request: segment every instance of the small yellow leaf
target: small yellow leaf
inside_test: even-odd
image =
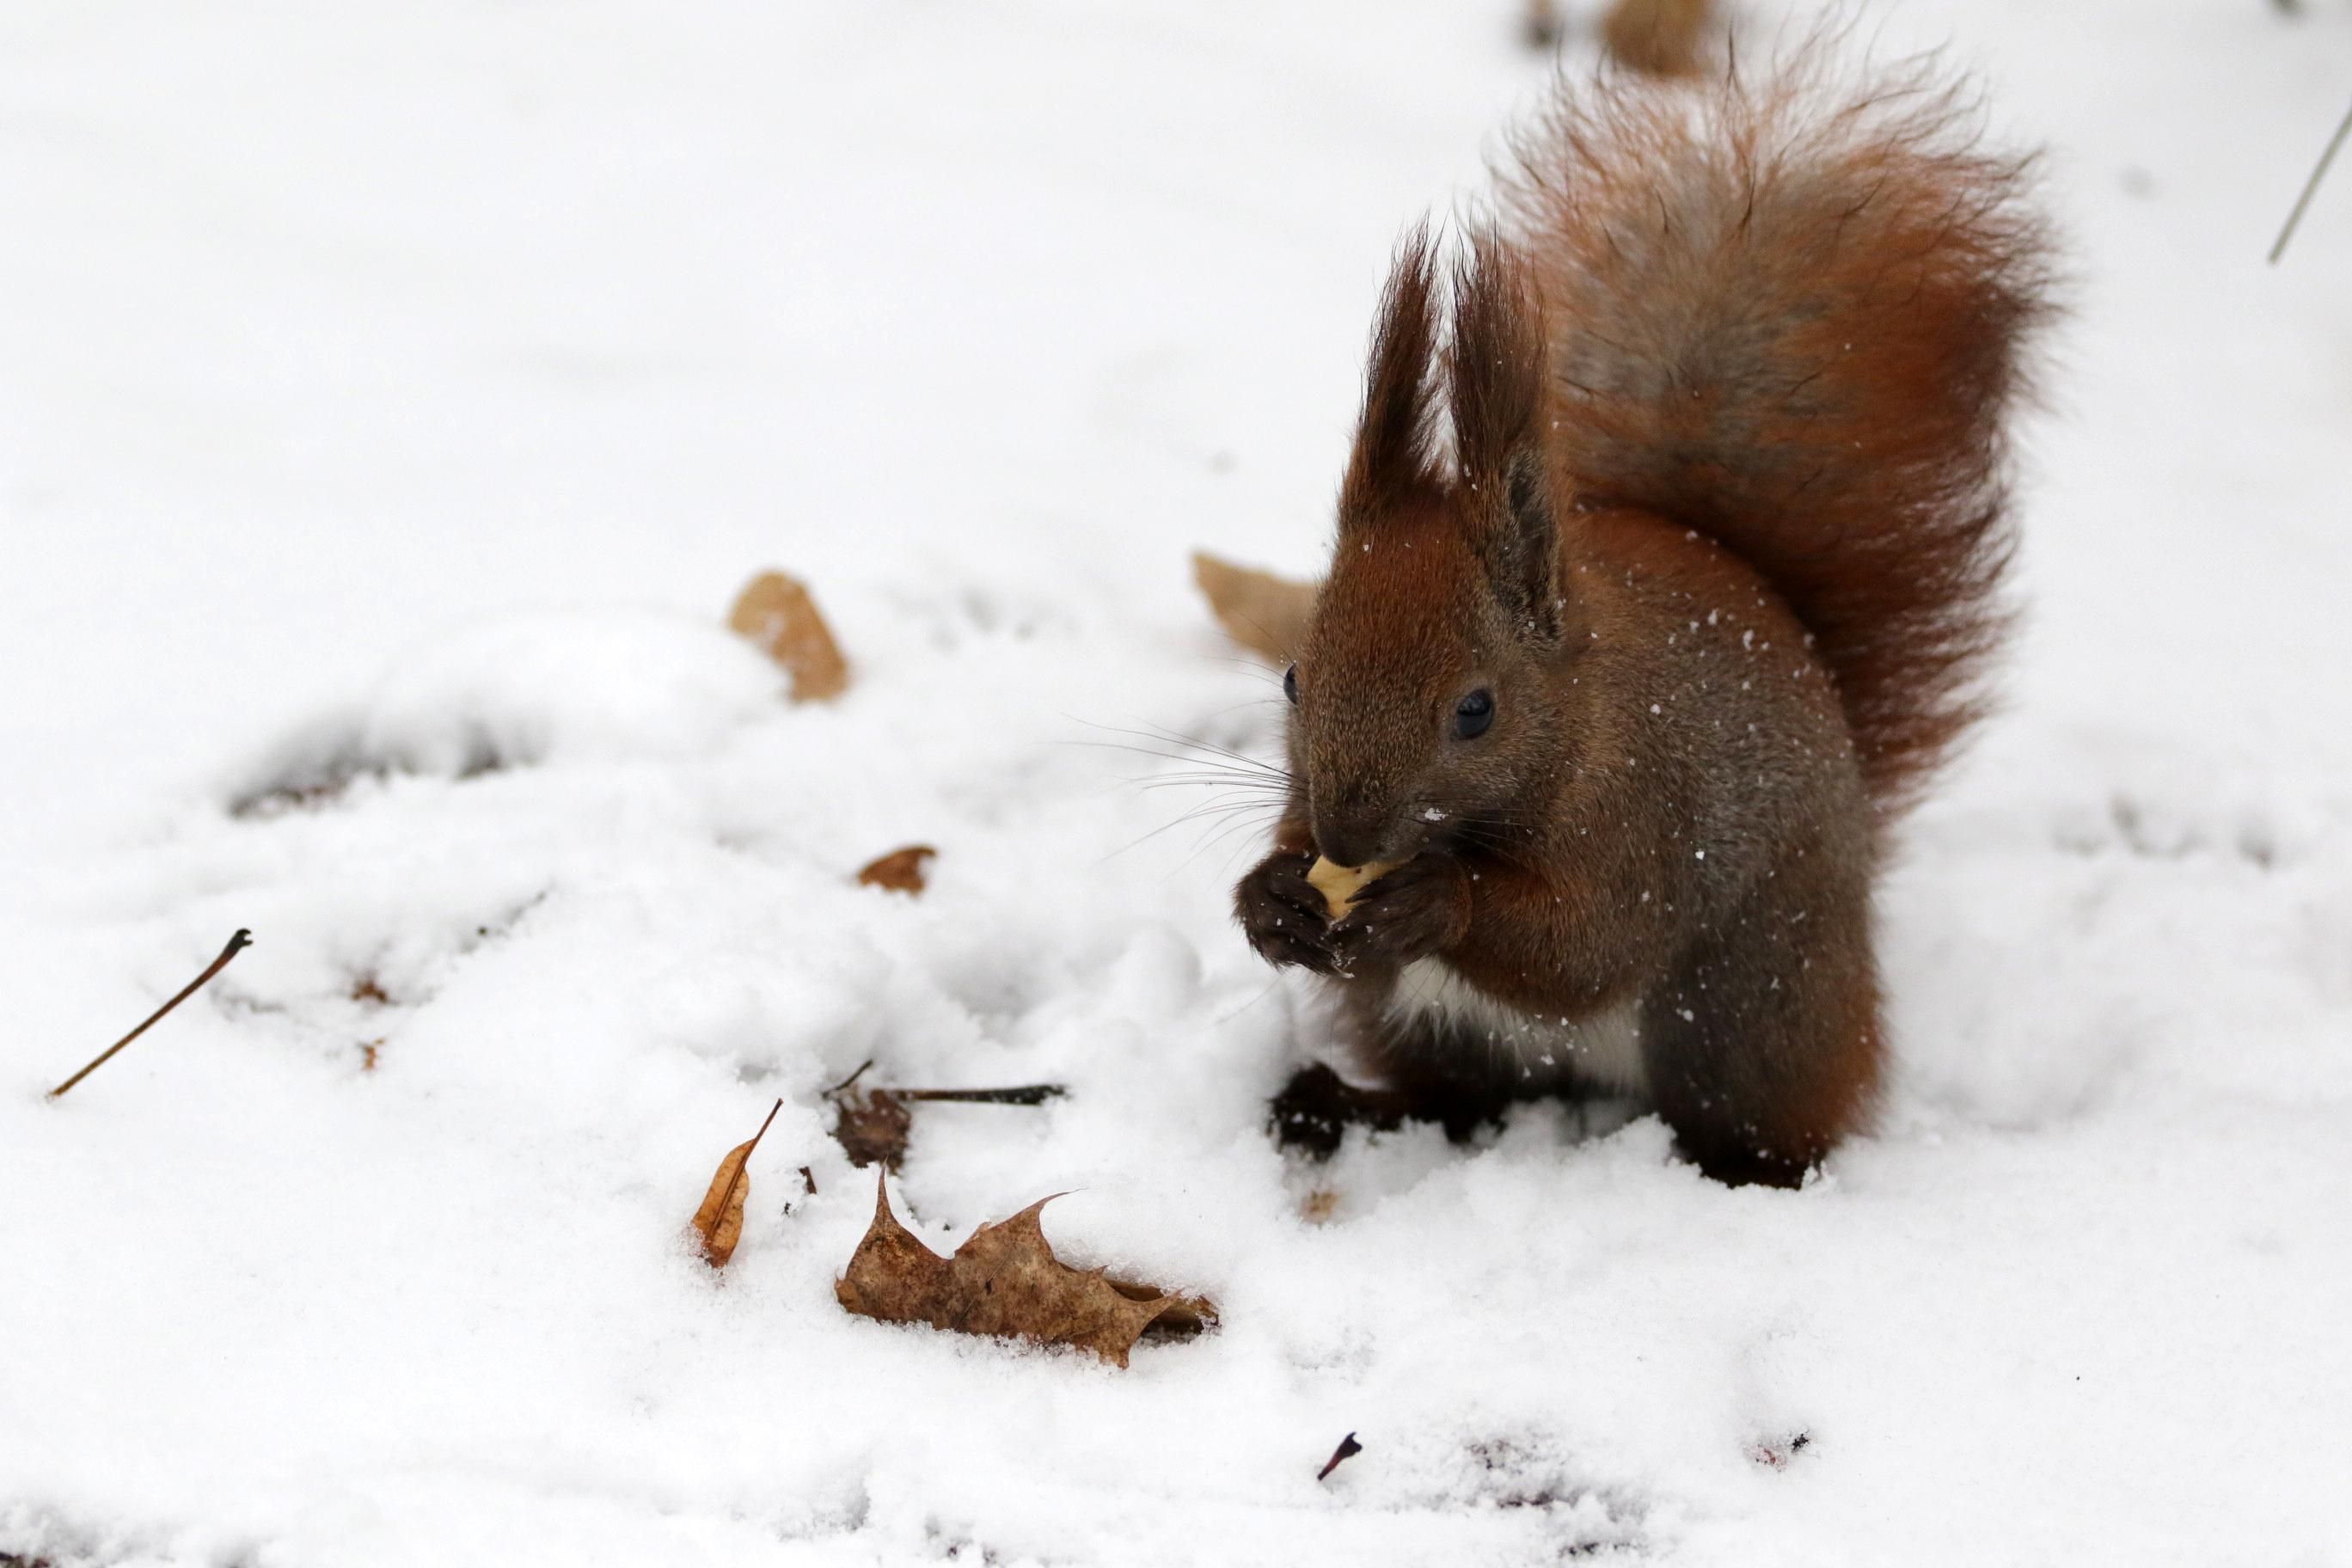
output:
[[[730,628],[757,645],[789,674],[793,701],[826,700],[840,695],[849,683],[847,664],[805,584],[782,573],[767,572],[755,578],[742,590],[730,614]]]
[[[702,1204],[693,1217],[692,1226],[701,1238],[704,1258],[713,1268],[723,1268],[730,1260],[740,1241],[750,1184],[745,1167],[748,1159],[782,1108],[782,1100],[779,1099],[753,1139],[735,1147],[721,1160]]]

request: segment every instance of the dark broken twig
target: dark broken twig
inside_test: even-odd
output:
[[[903,1157],[913,1127],[909,1105],[922,1101],[1037,1107],[1067,1093],[1064,1085],[1050,1083],[974,1089],[859,1089],[853,1087],[873,1063],[869,1060],[842,1083],[824,1092],[836,1107],[834,1135],[854,1164],[862,1167],[878,1163],[894,1171]]]
[[[252,942],[251,931],[242,927],[236,931],[217,957],[187,985],[139,1025],[46,1096],[51,1100],[62,1096],[204,986]]]
[[[863,1061],[845,1079],[822,1092],[824,1098],[830,1098],[851,1089],[863,1075],[875,1065],[875,1058],[869,1058]]]
[[[1318,1472],[1316,1479],[1319,1482],[1323,1481],[1343,1462],[1362,1450],[1362,1446],[1358,1440],[1355,1433],[1350,1432],[1342,1438],[1330,1458]]]
[[[885,1090],[902,1101],[916,1101],[996,1104],[1034,1107],[1063,1096],[1067,1092],[1065,1086],[1052,1082],[1027,1085],[985,1089],[914,1089]]]

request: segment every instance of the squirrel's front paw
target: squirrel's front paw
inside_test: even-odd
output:
[[[1464,936],[1469,923],[1471,900],[1468,879],[1457,861],[1442,855],[1424,855],[1390,871],[1366,888],[1341,920],[1331,924],[1328,934],[1337,973],[1342,975],[1399,967],[1436,952]]]
[[[1312,853],[1277,851],[1244,878],[1235,889],[1235,914],[1254,949],[1271,964],[1296,964],[1318,973],[1332,974],[1339,967],[1323,893],[1309,884],[1306,874],[1316,859]]]

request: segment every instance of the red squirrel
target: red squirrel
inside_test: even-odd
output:
[[[1403,240],[1378,312],[1359,428],[1339,490],[1335,554],[1288,672],[1287,788],[1271,853],[1236,888],[1237,918],[1263,958],[1328,977],[1351,1071],[1432,1116],[1594,1088],[1634,1093],[1663,1115],[1685,1154],[1717,1180],[1791,1185],[1870,1116],[1887,1052],[1873,943],[1872,889],[1892,825],[1980,711],[1983,670],[2007,620],[1998,592],[2011,549],[2003,424],[2026,390],[2026,348],[2051,314],[2051,243],[2030,198],[2030,162],[1984,152],[1960,90],[1924,65],[1841,91],[1816,48],[1764,79],[1674,84],[1625,77],[1560,89],[1511,145],[1496,208],[1443,267],[1424,226]],[[1344,907],[1307,880],[1318,863],[1388,868]]]

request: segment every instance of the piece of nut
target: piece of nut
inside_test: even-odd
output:
[[[1307,879],[1325,899],[1330,920],[1341,920],[1354,903],[1364,887],[1395,868],[1399,862],[1370,862],[1360,867],[1343,867],[1319,856],[1307,872]]]

